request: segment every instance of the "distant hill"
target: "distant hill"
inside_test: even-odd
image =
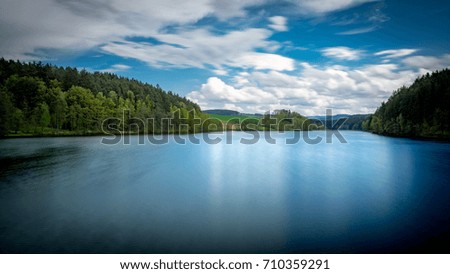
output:
[[[308,118],[312,120],[316,124],[320,124],[324,125],[328,129],[352,130],[363,130],[363,122],[367,120],[370,116],[370,114],[357,114],[353,115],[345,114],[337,114],[339,115],[334,115],[327,119],[327,116],[309,116]]]
[[[241,114],[237,111],[222,109],[212,109],[210,110],[205,110],[202,112],[209,114],[221,115],[230,116],[234,116],[239,115]]]
[[[387,102],[383,102],[374,114],[368,121],[364,123],[364,128],[378,134],[397,136],[450,139],[450,69],[444,69],[444,70],[425,75],[419,78],[409,87],[402,87],[394,92]]]
[[[237,111],[224,109],[213,109],[209,110],[203,110],[203,113],[218,115],[227,116],[239,116],[258,117],[263,117],[263,115],[262,114],[254,113],[253,114],[249,113],[242,113]]]
[[[347,118],[351,116],[350,114],[337,114],[339,115],[335,115],[331,116],[333,120],[337,120],[343,118]],[[322,121],[326,120],[326,116],[308,116],[308,118],[313,119],[322,120]]]

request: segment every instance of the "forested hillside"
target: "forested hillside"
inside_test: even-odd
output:
[[[311,121],[318,126],[322,126],[327,129],[336,130],[336,129],[343,130],[363,130],[362,124],[370,117],[370,114],[358,114],[352,115],[340,114],[329,117],[323,116],[314,116],[310,117]]]
[[[118,118],[122,120],[120,124],[114,119],[110,119],[105,125],[119,127],[127,131],[168,132],[168,125],[161,122],[163,118],[172,117],[174,112],[179,111],[182,119],[186,120],[203,117],[198,105],[171,92],[165,92],[159,87],[143,83],[133,79],[124,78],[110,73],[89,72],[69,67],[65,68],[39,63],[22,63],[18,61],[9,61],[2,58],[0,62],[0,136],[13,135],[69,134],[73,133],[80,134],[97,133],[101,132],[101,124],[109,118]],[[131,119],[138,118],[145,122],[145,128]],[[148,118],[156,118],[153,120],[146,121]],[[190,127],[187,131],[194,131]]]
[[[403,87],[394,92],[387,102],[382,104],[377,110],[373,116],[363,124],[364,128],[375,133],[397,136],[437,138],[450,139],[450,70],[446,69],[441,71],[425,75],[419,78],[409,87]]]
[[[313,122],[309,119],[296,112],[284,109],[281,110],[277,110],[272,113],[265,114],[261,120],[261,124],[264,130],[278,130],[282,131],[287,130],[287,131],[292,130],[311,130],[310,126]],[[317,126],[312,129],[317,129]]]

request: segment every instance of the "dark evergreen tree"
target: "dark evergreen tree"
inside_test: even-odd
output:
[[[409,87],[402,87],[393,93],[386,103],[382,103],[375,113],[365,124],[365,129],[381,134],[399,136],[442,138],[450,139],[450,69],[444,69],[444,70],[425,75],[419,78]]]

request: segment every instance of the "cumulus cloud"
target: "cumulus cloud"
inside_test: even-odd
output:
[[[323,115],[327,108],[332,108],[335,113],[371,113],[400,86],[409,84],[425,70],[403,69],[395,64],[376,64],[364,65],[354,68],[342,66],[321,67],[302,62],[300,71],[294,74],[280,71],[259,71],[239,73],[228,83],[216,77],[209,78],[206,84],[203,84],[199,90],[189,93],[187,97],[197,102],[205,109],[234,107],[233,109],[251,113],[256,112],[262,113],[266,111],[284,108],[292,109],[306,115]]]
[[[341,60],[359,60],[364,52],[365,51],[353,49],[346,47],[328,47],[330,48],[325,48],[321,50],[321,52],[324,56]]]
[[[202,85],[200,91],[194,91],[189,94],[189,97],[193,99],[193,101],[198,102],[201,106],[205,107],[209,104],[215,105],[215,103],[219,103],[222,106],[229,104],[238,104],[240,105],[249,103],[258,105],[261,104],[267,104],[271,102],[276,98],[273,95],[258,88],[251,86],[244,87],[239,89],[227,84],[217,77],[210,77],[205,84]],[[204,102],[208,101],[208,103]]]

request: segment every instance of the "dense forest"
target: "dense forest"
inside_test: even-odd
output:
[[[190,132],[204,130],[198,120],[206,119],[207,115],[201,113],[199,106],[185,98],[171,92],[165,92],[158,86],[149,85],[133,79],[124,78],[110,73],[90,72],[69,67],[65,68],[39,63],[24,63],[17,61],[9,61],[2,58],[0,62],[0,136],[86,134],[93,134],[102,133],[102,128],[118,128],[128,132],[172,132],[177,130],[180,123],[186,124],[183,131]],[[175,118],[170,125],[162,118]],[[220,127],[220,123],[214,127]]]
[[[444,70],[425,75],[419,78],[409,87],[402,87],[393,93],[386,103],[385,101],[370,118],[363,123],[363,128],[371,131],[375,133],[394,136],[417,137],[450,139],[450,69],[444,69]]]

